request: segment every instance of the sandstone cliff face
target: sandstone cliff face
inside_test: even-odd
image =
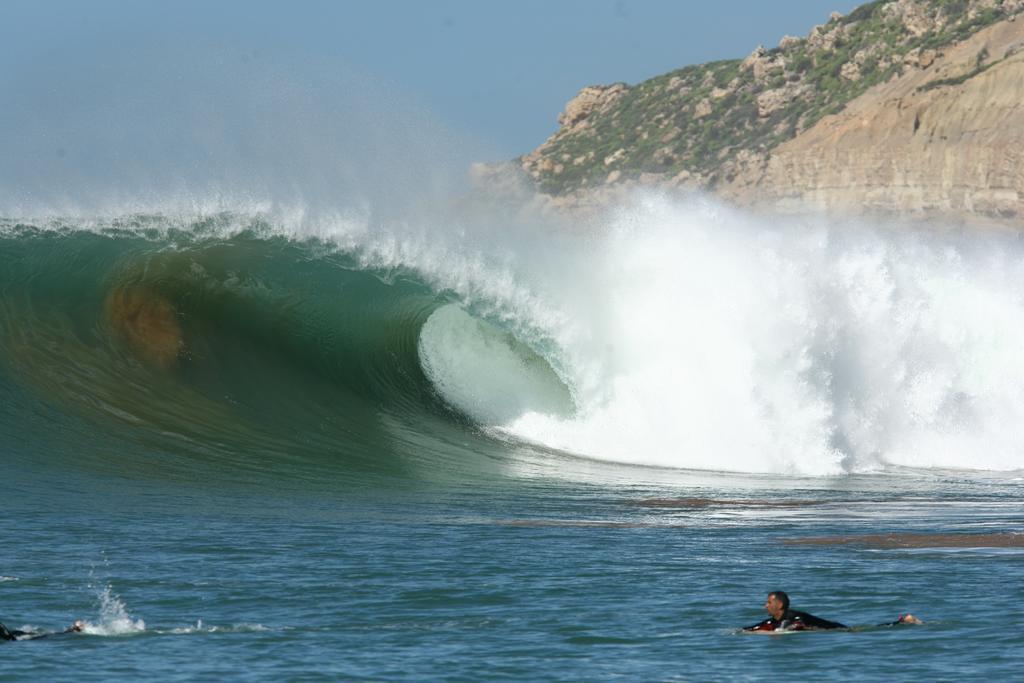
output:
[[[712,191],[736,203],[794,211],[884,212],[901,215],[996,219],[1019,224],[1024,212],[1024,0],[875,0],[844,16],[836,14],[804,38],[784,37],[776,49],[756,48],[747,58],[684,68],[636,85],[591,86],[582,90],[559,118],[560,129],[536,150],[515,162],[555,206],[578,208],[601,204],[638,185],[657,186],[679,191]]]
[[[746,204],[768,205],[791,210],[881,211],[915,215],[980,216],[1018,220],[1024,216],[1024,19],[1001,22],[934,56],[896,80],[874,88],[849,104],[840,114],[824,118],[811,129],[774,149],[765,164],[747,169],[718,189],[724,197]]]

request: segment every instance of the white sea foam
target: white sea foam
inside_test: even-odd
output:
[[[271,629],[259,623],[243,623],[227,626],[207,625],[200,619],[193,625],[171,629],[169,633],[180,635],[184,635],[202,633],[246,633],[271,631]]]
[[[832,225],[804,220],[785,225],[752,218],[704,203],[680,204],[650,196],[613,218],[594,277],[579,274],[602,304],[592,327],[605,335],[607,355],[591,358],[568,345],[569,366],[585,377],[601,376],[608,392],[582,404],[572,420],[531,412],[503,426],[509,433],[554,447],[607,460],[676,467],[809,474],[867,471],[891,465],[1008,470],[1024,468],[1024,286],[1024,247],[1011,237],[980,234],[967,236]]]
[[[129,613],[123,601],[113,592],[112,587],[108,585],[97,591],[97,598],[99,605],[99,616],[98,621],[84,620],[83,632],[88,634],[105,636],[130,634],[145,631],[146,627],[145,622],[140,619],[133,619]]]

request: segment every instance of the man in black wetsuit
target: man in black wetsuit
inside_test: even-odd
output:
[[[10,630],[0,622],[0,641],[30,640],[45,637],[52,634],[45,632]],[[73,624],[61,633],[78,633],[83,631],[85,627],[85,622],[81,620],[76,620]]]
[[[769,593],[764,606],[770,615],[768,619],[748,627],[741,629],[745,631],[788,631],[811,630],[846,629],[848,627],[838,622],[829,621],[804,612],[789,609],[789,596],[783,591],[774,591]],[[900,615],[896,621],[887,623],[879,626],[891,626],[901,624],[919,624],[924,623],[910,614]]]
[[[764,606],[771,617],[759,623],[742,629],[746,631],[774,631],[778,630],[789,631],[816,629],[842,629],[847,627],[841,623],[825,620],[808,613],[789,609],[789,596],[783,591],[774,591],[769,593]]]
[[[8,629],[0,622],[0,641],[11,641],[16,640],[18,636],[25,635],[25,632],[20,631],[16,630],[12,631]]]

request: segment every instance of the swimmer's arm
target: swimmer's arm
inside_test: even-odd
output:
[[[848,627],[842,623],[826,620],[807,613],[801,613],[800,619],[806,627],[816,629],[846,629]]]
[[[899,615],[898,619],[892,622],[881,624],[878,626],[914,625],[919,625],[924,623],[923,621],[913,615],[908,613]]]

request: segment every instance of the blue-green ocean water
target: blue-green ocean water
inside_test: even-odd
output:
[[[1024,640],[1024,560],[1021,468],[886,464],[821,473],[811,464],[745,474],[720,450],[721,472],[678,467],[595,460],[491,428],[481,416],[514,417],[523,400],[570,421],[583,402],[550,325],[526,325],[501,306],[418,269],[370,259],[356,247],[280,236],[260,223],[221,232],[213,220],[170,229],[155,217],[97,226],[7,225],[0,239],[0,487],[5,515],[0,530],[0,620],[9,627],[57,632],[81,617],[87,632],[0,645],[0,680],[156,678],[162,680],[743,680],[782,675],[835,680],[1016,678]],[[490,352],[499,360],[477,386],[505,372],[528,379],[508,390],[519,403],[468,394],[421,338],[432,315],[453,305],[473,316],[474,343],[463,345],[464,321],[451,315],[437,345],[469,354],[472,369]],[[854,630],[772,636],[738,634],[736,628],[761,620],[765,592],[788,590],[796,608],[855,626]],[[875,627],[907,611],[927,622],[917,627]],[[976,462],[1021,457],[999,442]],[[863,455],[848,445],[845,462]]]

